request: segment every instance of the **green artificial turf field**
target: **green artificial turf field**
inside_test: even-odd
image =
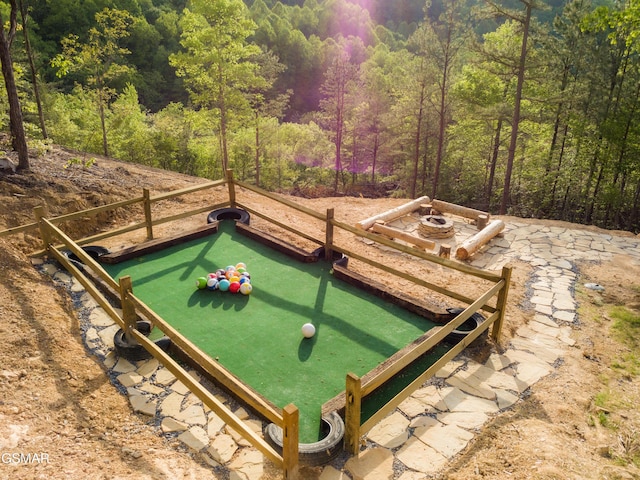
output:
[[[350,372],[362,376],[435,325],[430,321],[336,279],[331,274],[331,264],[321,260],[316,263],[300,263],[236,232],[233,221],[222,221],[218,233],[121,263],[103,266],[115,279],[125,275],[131,275],[134,294],[198,347],[280,408],[292,402],[300,409],[300,442],[313,442],[319,439],[321,405],[345,389],[345,375]],[[243,261],[251,275],[253,290],[250,296],[225,292],[196,289],[196,278]],[[309,321],[317,327],[315,336],[306,340],[301,333],[301,326]]]

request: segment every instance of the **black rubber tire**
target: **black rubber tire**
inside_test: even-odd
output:
[[[114,336],[114,347],[117,355],[130,361],[137,361],[149,359],[153,356],[140,344],[130,344],[125,341],[123,329],[119,329]],[[147,336],[150,334],[152,326],[150,322],[144,321],[136,321],[136,327],[143,335]],[[153,342],[159,347],[166,352],[172,343],[168,337],[163,337]]]
[[[327,432],[326,436],[317,442],[299,444],[299,462],[304,465],[311,466],[320,466],[328,463],[336,457],[343,449],[342,444],[345,431],[344,423],[341,417],[335,412],[331,412],[328,416],[322,418],[323,426],[323,430]],[[282,434],[282,428],[271,423],[265,428],[265,439],[273,448],[281,452],[283,443]]]
[[[478,327],[487,319],[481,314],[476,312],[456,329],[446,336],[444,340],[449,343],[456,344],[466,337],[467,335]],[[447,312],[453,315],[454,317],[461,313],[465,309],[459,308],[448,308]],[[481,338],[488,335],[488,331],[487,330],[478,338]]]
[[[348,260],[346,256],[340,252],[333,251],[332,254],[332,260],[331,258],[332,263],[344,264],[345,268]],[[321,260],[325,260],[325,251],[324,247],[319,247],[312,252],[312,255],[316,257]]]
[[[110,253],[110,250],[105,247],[94,245],[89,246],[81,247],[88,255],[98,262],[101,256]],[[68,260],[73,263],[74,266],[82,271],[83,271],[84,265],[78,256],[72,252],[67,250],[62,251],[63,255],[67,257]]]
[[[92,245],[83,247],[82,248],[87,254],[95,260],[99,261],[100,256],[111,253],[109,249],[105,247],[96,245]]]
[[[222,220],[235,220],[239,222],[244,224],[249,225],[250,221],[250,214],[245,210],[237,208],[223,208],[212,211],[207,218],[207,223],[211,223],[218,222]]]
[[[344,255],[342,255],[342,257],[335,261],[334,260],[334,264],[340,266],[344,268],[348,268],[349,258],[348,256]]]

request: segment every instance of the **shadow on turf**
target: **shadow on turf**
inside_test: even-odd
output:
[[[193,307],[197,305],[201,307],[211,306],[214,308],[218,308],[221,306],[223,310],[235,309],[237,311],[244,309],[250,300],[250,295],[234,294],[227,292],[213,291],[206,289],[193,291],[188,301],[188,306]]]
[[[308,360],[313,352],[313,348],[316,342],[318,331],[317,333],[318,328],[316,328],[316,333],[313,337],[309,338],[302,338],[299,345],[298,352],[298,356],[299,360],[303,362]]]

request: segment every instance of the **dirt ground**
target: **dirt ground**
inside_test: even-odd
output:
[[[19,233],[0,239],[0,455],[0,479],[122,479],[227,478],[226,474],[214,473],[176,442],[163,438],[148,417],[133,414],[127,399],[112,385],[102,365],[86,351],[80,335],[78,316],[68,295],[32,266],[29,254],[41,248],[38,236],[31,233]],[[606,287],[602,293],[578,287],[576,294],[580,305],[580,322],[573,326],[576,346],[567,350],[562,363],[549,376],[537,383],[523,400],[491,420],[437,478],[456,479],[640,479],[640,411],[640,395],[636,373],[614,367],[626,356],[639,354],[611,336],[611,308],[622,304],[638,313],[640,298],[638,269],[629,268],[629,259],[619,257],[606,264],[581,264],[579,286],[592,281]],[[32,173],[15,175],[0,173],[0,231],[34,222],[33,208],[44,204],[52,217],[139,196],[146,187],[155,195],[204,181],[177,174],[100,158],[85,168],[82,164],[90,159],[55,148],[46,155],[32,159]],[[295,199],[318,212],[334,207],[336,219],[351,224],[404,203],[408,200],[352,198]],[[528,266],[515,265],[503,339],[491,348],[500,352],[516,329],[534,315],[525,303]],[[133,223],[133,217],[124,209],[66,224],[65,231],[75,238]],[[403,258],[347,237],[340,239],[356,251],[402,267]],[[176,212],[206,204],[210,199],[195,195],[183,200],[162,202],[163,211]],[[406,268],[438,276],[447,286],[463,280],[445,275],[436,268],[414,263]],[[145,231],[112,240],[114,246],[140,240]],[[15,454],[32,454],[30,463],[15,463]],[[581,229],[593,227],[561,224],[569,228]],[[304,226],[311,231],[319,227],[311,222]],[[181,227],[165,226],[162,234]],[[285,221],[296,221],[285,214]]]

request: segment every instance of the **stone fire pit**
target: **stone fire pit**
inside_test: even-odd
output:
[[[455,231],[453,221],[441,215],[427,215],[422,217],[418,226],[418,233],[423,236],[431,238],[448,238],[455,235]]]

